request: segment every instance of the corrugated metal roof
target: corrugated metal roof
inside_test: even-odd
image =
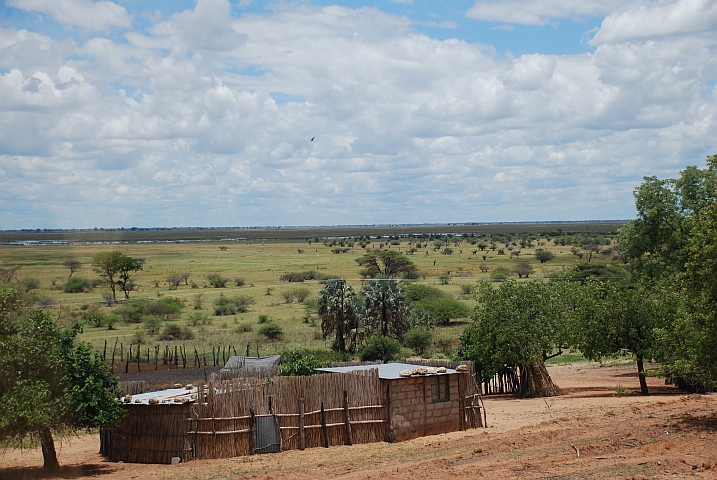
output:
[[[197,397],[198,387],[193,387],[192,389],[188,389],[183,387],[184,388],[175,388],[133,395],[131,395],[131,400],[127,403],[136,404],[143,404],[148,405],[151,398],[156,398],[159,404],[178,404],[191,402],[195,401]],[[122,397],[121,400],[126,401],[127,397]]]
[[[401,377],[399,373],[403,370],[412,370],[423,367],[426,368],[432,368],[421,365],[400,363],[386,363],[388,364],[368,365],[364,365],[341,367],[319,368],[316,370],[331,373],[346,373],[359,370],[366,370],[374,368],[378,369],[379,378],[384,379],[388,379],[409,378],[407,377]],[[435,375],[442,375],[460,373],[453,369],[445,369],[448,370],[444,373],[432,374]]]

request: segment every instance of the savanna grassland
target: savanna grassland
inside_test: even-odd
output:
[[[471,292],[478,281],[490,280],[495,269],[502,266],[511,271],[521,262],[528,262],[533,271],[528,278],[546,278],[576,264],[619,263],[615,256],[615,235],[620,223],[578,223],[561,225],[492,225],[365,227],[337,227],[332,229],[182,230],[136,231],[86,232],[1,232],[2,242],[61,240],[71,242],[107,242],[102,244],[30,245],[5,245],[0,248],[0,268],[18,267],[15,280],[29,287],[28,300],[50,309],[61,324],[68,325],[94,312],[104,319],[98,326],[88,325],[80,338],[101,351],[107,341],[110,352],[116,341],[127,349],[129,344],[141,344],[143,352],[156,346],[182,344],[190,351],[232,346],[241,352],[250,342],[253,353],[264,355],[295,349],[328,349],[331,343],[322,338],[315,300],[322,287],[321,279],[298,282],[281,281],[281,276],[293,272],[316,272],[321,278],[342,277],[359,292],[363,281],[357,259],[370,250],[385,248],[405,253],[417,266],[421,275],[412,281],[437,287],[472,308],[476,303]],[[114,250],[144,260],[143,269],[133,275],[137,290],[130,293],[131,299],[178,298],[184,306],[179,314],[160,316],[158,325],[148,329],[146,322],[124,323],[118,313],[124,306],[102,302],[106,286],[98,285],[84,293],[65,293],[63,289],[71,270],[62,264],[71,259],[82,265],[72,276],[92,280],[99,278],[91,266],[94,254]],[[469,318],[460,318],[432,329],[433,344],[424,355],[436,357],[449,356],[454,353],[458,338]],[[252,298],[247,311],[229,315],[214,316],[214,303],[220,296],[233,297],[238,295]],[[191,340],[160,340],[161,331],[171,323],[191,332]],[[258,331],[266,324],[277,325],[282,333],[279,338],[269,339]],[[556,257],[541,264],[535,256],[538,249],[550,251]],[[227,280],[226,288],[214,288],[208,278],[217,274]],[[173,290],[168,280],[170,276],[188,274]],[[591,255],[585,242],[594,245],[596,238],[599,243]],[[296,295],[297,289],[307,296],[303,301]],[[334,253],[338,247],[345,253]]]

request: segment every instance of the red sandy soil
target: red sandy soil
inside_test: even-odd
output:
[[[559,397],[520,400],[506,396],[485,398],[489,428],[426,437],[395,444],[381,443],[314,449],[238,458],[194,461],[177,465],[144,465],[107,462],[98,453],[98,435],[86,435],[63,440],[59,446],[60,478],[92,478],[100,480],[246,478],[269,479],[399,479],[466,478],[634,479],[717,478],[717,395],[684,394],[656,379],[648,379],[652,395],[641,397],[634,366],[599,367],[596,363],[549,367],[552,378],[565,392]],[[42,456],[39,449],[0,453],[0,479],[31,479],[41,477]],[[620,397],[614,394],[618,384],[633,392]]]

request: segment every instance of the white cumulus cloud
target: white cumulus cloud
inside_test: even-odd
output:
[[[131,28],[131,19],[126,9],[122,6],[107,0],[95,2],[91,0],[6,0],[6,4],[30,12],[35,12],[50,16],[63,25],[76,26],[89,31],[101,31],[112,27]]]
[[[511,24],[534,25],[547,25],[553,22],[564,19],[579,20],[585,17],[607,15],[625,3],[623,0],[478,0],[466,13],[466,17],[478,20]]]

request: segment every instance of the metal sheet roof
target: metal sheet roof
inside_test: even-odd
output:
[[[131,400],[127,403],[136,404],[143,404],[148,405],[150,398],[156,398],[160,404],[178,404],[192,402],[197,398],[198,387],[193,387],[192,389],[188,389],[183,387],[184,388],[175,388],[157,391],[131,395]],[[126,397],[122,397],[121,400],[126,402]]]
[[[331,373],[346,373],[359,370],[366,370],[374,368],[378,369],[379,378],[384,379],[388,379],[409,378],[407,377],[402,377],[398,374],[403,370],[413,370],[420,367],[429,368],[422,365],[399,363],[386,363],[388,364],[370,365],[364,365],[341,367],[319,368],[316,370]],[[455,370],[448,368],[445,373],[432,374],[435,375],[442,375],[460,373]]]

